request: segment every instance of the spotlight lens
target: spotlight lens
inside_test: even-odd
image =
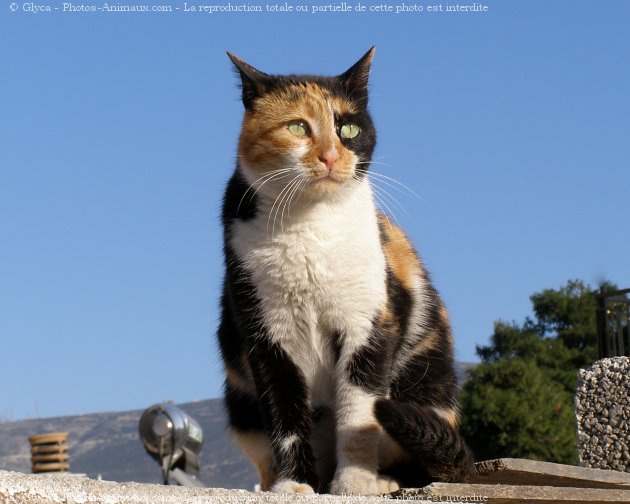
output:
[[[153,432],[159,439],[166,436],[173,430],[173,425],[171,421],[164,415],[160,413],[160,414],[155,417],[152,427]]]

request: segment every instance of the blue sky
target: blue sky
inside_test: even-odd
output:
[[[223,187],[233,169],[242,108],[226,49],[268,73],[341,73],[373,45],[377,46],[371,81],[371,109],[379,134],[374,169],[411,187],[422,199],[382,186],[402,205],[388,203],[419,249],[451,312],[459,360],[475,360],[475,345],[487,343],[496,319],[521,321],[530,311],[529,294],[579,277],[594,285],[604,278],[630,288],[630,236],[626,227],[630,210],[630,2],[487,1],[488,13],[347,14],[67,13],[30,13],[19,2],[14,13],[6,0],[0,7],[0,298],[1,381],[0,418],[9,419],[140,408],[168,398],[180,402],[220,396],[221,368],[214,339],[222,267],[219,210]],[[42,0],[43,5],[62,7],[62,3]]]

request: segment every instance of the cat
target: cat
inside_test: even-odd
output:
[[[244,116],[238,147],[237,166],[226,188],[222,210],[225,268],[218,339],[226,374],[224,399],[232,433],[259,473],[261,490],[289,493],[382,494],[405,486],[419,486],[434,480],[459,481],[474,471],[472,457],[457,429],[458,413],[450,327],[446,310],[415,250],[403,231],[377,210],[368,174],[377,136],[368,109],[368,81],[374,47],[345,72],[335,77],[300,75],[276,76],[265,74],[228,52],[241,83]]]

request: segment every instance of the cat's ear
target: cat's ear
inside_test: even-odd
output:
[[[256,69],[229,52],[227,52],[228,57],[230,58],[241,79],[242,99],[244,105],[246,109],[251,109],[252,104],[255,99],[263,95],[267,89],[267,85],[270,79],[270,76]]]
[[[371,64],[375,53],[375,46],[373,46],[364,56],[345,72],[337,77],[341,83],[343,88],[350,97],[359,99],[364,102],[363,105],[367,105],[368,91],[368,82]]]

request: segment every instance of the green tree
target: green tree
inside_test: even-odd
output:
[[[577,459],[573,402],[578,368],[591,365],[596,358],[596,290],[578,280],[574,280],[557,290],[547,289],[530,297],[533,307],[534,319],[526,318],[522,325],[497,320],[489,346],[476,347],[482,363],[472,370],[461,394],[462,419],[461,428],[478,460],[502,457],[514,457],[565,463],[576,463]]]

